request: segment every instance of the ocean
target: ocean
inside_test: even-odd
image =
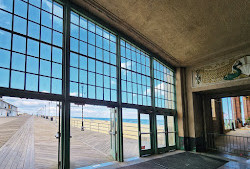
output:
[[[84,117],[83,119],[95,120],[110,121],[110,118],[103,118],[89,117]],[[132,123],[137,124],[138,122],[138,120],[136,119],[123,119],[123,122],[128,123]],[[147,119],[141,119],[141,124],[149,124],[149,120]],[[159,120],[157,121],[158,125],[163,125],[164,123],[164,121],[163,120]],[[83,117],[70,117],[72,118],[76,118],[80,119]]]

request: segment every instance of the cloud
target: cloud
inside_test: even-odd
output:
[[[12,97],[3,97],[3,100],[7,102],[16,106],[17,106],[19,114],[26,113],[36,115],[36,114],[43,115],[53,116],[58,115],[59,109],[55,106],[59,103],[57,102],[47,101],[43,100],[29,99],[24,99]],[[110,108],[109,108],[105,106],[87,105],[83,105],[83,113],[84,117],[105,118],[109,118],[110,116]],[[82,115],[82,107],[81,105],[77,105],[72,103],[71,106],[71,117],[81,117]],[[123,117],[125,118],[132,119],[136,119],[137,117],[137,110],[135,109],[123,109]]]
[[[78,96],[78,93],[76,92],[70,92],[70,96]]]
[[[56,109],[56,104],[57,102],[46,101],[42,100],[28,99],[24,99],[12,97],[3,97],[3,100],[9,103],[14,105],[18,108],[18,112],[20,113],[37,114],[45,114],[49,115],[49,114],[54,116],[56,114],[56,110],[58,111],[57,107]],[[46,105],[46,110],[45,108]]]
[[[124,68],[131,69],[132,63],[131,61],[127,61],[129,62],[121,63],[121,67]]]

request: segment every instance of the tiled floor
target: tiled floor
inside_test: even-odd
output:
[[[245,157],[241,157],[228,154],[220,153],[210,153],[206,155],[210,155],[216,158],[220,158],[221,159],[229,161],[224,165],[218,168],[221,169],[250,169],[250,159]]]

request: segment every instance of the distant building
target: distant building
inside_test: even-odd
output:
[[[6,117],[13,116],[17,116],[18,110],[17,112],[17,107],[11,104],[0,99],[0,117]]]

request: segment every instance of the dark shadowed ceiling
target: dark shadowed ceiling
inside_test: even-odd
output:
[[[84,7],[94,13],[133,38],[143,44],[148,48],[170,62],[175,65],[191,65],[200,62],[206,61],[214,57],[219,57],[221,52],[236,50],[249,47],[250,45],[250,0],[96,0],[92,1],[84,0],[71,0],[78,5]]]

